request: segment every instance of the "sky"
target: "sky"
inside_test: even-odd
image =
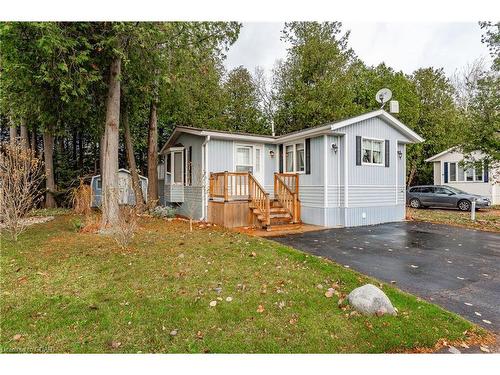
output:
[[[376,65],[383,62],[398,71],[402,71],[408,74],[421,67],[442,67],[447,75],[451,76],[454,72],[481,57],[486,59],[487,65],[491,61],[487,48],[481,41],[481,30],[477,22],[459,23],[385,23],[381,22],[373,23],[352,23],[343,23],[344,30],[350,30],[350,45],[358,56],[369,65]],[[256,66],[262,66],[269,75],[277,59],[286,57],[286,44],[280,40],[280,32],[283,27],[283,23],[243,23],[243,27],[236,43],[230,47],[225,63],[226,68],[230,69],[242,65],[252,72]]]

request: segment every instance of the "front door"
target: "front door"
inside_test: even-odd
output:
[[[259,183],[262,184],[264,183],[264,170],[263,166],[264,156],[264,145],[259,145],[240,144],[236,145],[235,166],[235,172],[248,172],[252,173]]]

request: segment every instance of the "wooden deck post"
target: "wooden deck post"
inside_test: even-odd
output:
[[[266,212],[266,225],[269,226],[270,224],[270,204],[269,193],[266,193]]]
[[[252,188],[250,172],[248,172],[247,175],[248,189],[248,193],[249,197],[248,200],[251,201],[253,200],[253,192]]]
[[[209,199],[213,199],[214,189],[214,179],[212,171],[210,174],[209,181]]]
[[[224,200],[226,203],[229,199],[228,194],[228,173],[226,170],[224,173]]]
[[[274,175],[274,199],[276,199],[277,195],[277,172],[275,172]]]

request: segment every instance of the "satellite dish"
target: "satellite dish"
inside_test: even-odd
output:
[[[391,99],[392,95],[391,89],[383,88],[376,93],[376,100],[377,102],[382,104],[381,108],[383,108],[385,103],[389,101]]]

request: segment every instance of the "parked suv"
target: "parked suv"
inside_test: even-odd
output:
[[[490,200],[486,197],[478,195],[470,194],[450,186],[428,185],[422,186],[414,186],[408,189],[407,196],[407,204],[413,208],[438,207],[457,208],[463,211],[470,211],[472,206],[472,201],[476,200],[476,208],[485,208],[490,206],[491,204]]]

